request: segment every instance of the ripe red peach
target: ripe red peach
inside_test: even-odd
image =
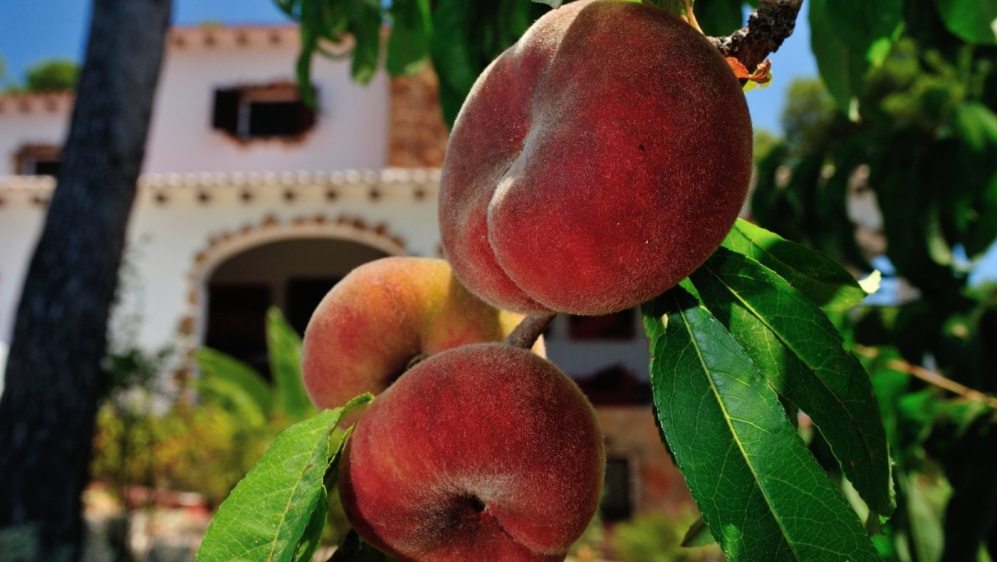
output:
[[[741,87],[725,60],[703,35],[681,20],[651,5],[615,0],[579,0],[547,13],[514,45],[491,64],[477,80],[455,122],[442,169],[439,219],[445,253],[461,282],[485,300],[501,308],[523,312],[561,311],[590,316],[629,308],[670,288],[703,263],[728,233],[746,196],[752,165],[752,127]]]
[[[601,433],[593,408],[574,382],[548,361],[526,351],[503,344],[473,344],[440,353],[415,366],[372,403],[353,429],[340,460],[339,492],[347,517],[358,533],[373,546],[403,561],[462,562],[472,561],[533,562],[561,561],[591,520],[599,502],[605,463]]]
[[[314,311],[304,334],[301,364],[304,385],[314,404],[320,409],[339,407],[354,397],[365,392],[378,393],[387,388],[406,368],[413,359],[469,343],[500,341],[523,319],[521,315],[497,310],[467,291],[453,275],[448,264],[440,259],[404,257],[390,257],[367,263],[355,269],[332,288]],[[535,348],[541,354],[543,345],[540,341]]]

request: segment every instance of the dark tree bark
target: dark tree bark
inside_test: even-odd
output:
[[[159,74],[172,0],[94,0],[88,44],[57,187],[53,193],[43,232],[33,254],[18,308],[6,371],[5,389],[0,404],[0,558],[7,560],[77,560],[83,536],[81,495],[87,481],[95,414],[105,383],[101,362],[105,354],[107,324],[146,141],[154,93]]]

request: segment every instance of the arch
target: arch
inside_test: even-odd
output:
[[[193,257],[191,269],[187,277],[187,288],[186,311],[177,327],[178,343],[185,359],[182,372],[194,367],[194,353],[204,341],[206,331],[208,282],[220,266],[239,255],[256,248],[283,241],[313,239],[335,240],[355,243],[389,256],[408,254],[404,239],[392,231],[386,223],[369,224],[360,217],[346,215],[330,218],[322,214],[295,217],[289,220],[281,220],[276,215],[268,214],[258,222],[244,225],[238,228],[221,232],[207,239],[203,247]]]

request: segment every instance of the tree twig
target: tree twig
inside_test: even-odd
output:
[[[793,33],[797,16],[804,0],[760,0],[759,7],[749,17],[747,26],[726,37],[710,37],[709,39],[725,57],[733,57],[743,64],[749,71],[753,70],[782,45],[783,41]]]
[[[997,397],[973,389],[937,373],[900,359],[887,360],[886,366],[914,377],[927,383],[972,401],[982,402],[992,409],[997,410]],[[853,350],[859,354],[874,359],[880,353],[874,348],[858,345]]]
[[[529,315],[521,321],[519,325],[508,335],[504,341],[505,344],[529,350],[534,344],[556,315],[556,313],[550,313],[548,314],[537,314]]]

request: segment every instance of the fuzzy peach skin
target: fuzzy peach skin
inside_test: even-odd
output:
[[[348,519],[363,539],[401,561],[452,562],[460,561],[545,562],[564,560],[570,545],[580,536],[595,513],[600,498],[605,462],[602,436],[593,408],[576,385],[551,363],[524,350],[501,344],[473,344],[435,355],[404,374],[392,387],[376,398],[357,423],[347,443],[340,464],[339,491]]]
[[[497,307],[524,312],[551,310],[587,315],[604,314],[633,306],[670,288],[704,262],[731,229],[746,196],[752,165],[752,127],[741,87],[722,55],[699,33],[684,22],[651,5],[613,0],[580,0],[551,11],[536,22],[517,43],[495,60],[478,78],[454,125],[442,170],[439,217],[444,251],[462,283]]]
[[[453,275],[446,261],[438,259],[406,257],[389,257],[365,264],[355,269],[331,289],[312,314],[303,339],[301,366],[304,385],[313,403],[320,409],[339,407],[363,392],[380,393],[402,374],[412,359],[422,354],[429,355],[467,343],[500,341],[523,319],[521,315],[497,310],[467,291]],[[543,343],[539,342],[534,349],[543,354]]]

